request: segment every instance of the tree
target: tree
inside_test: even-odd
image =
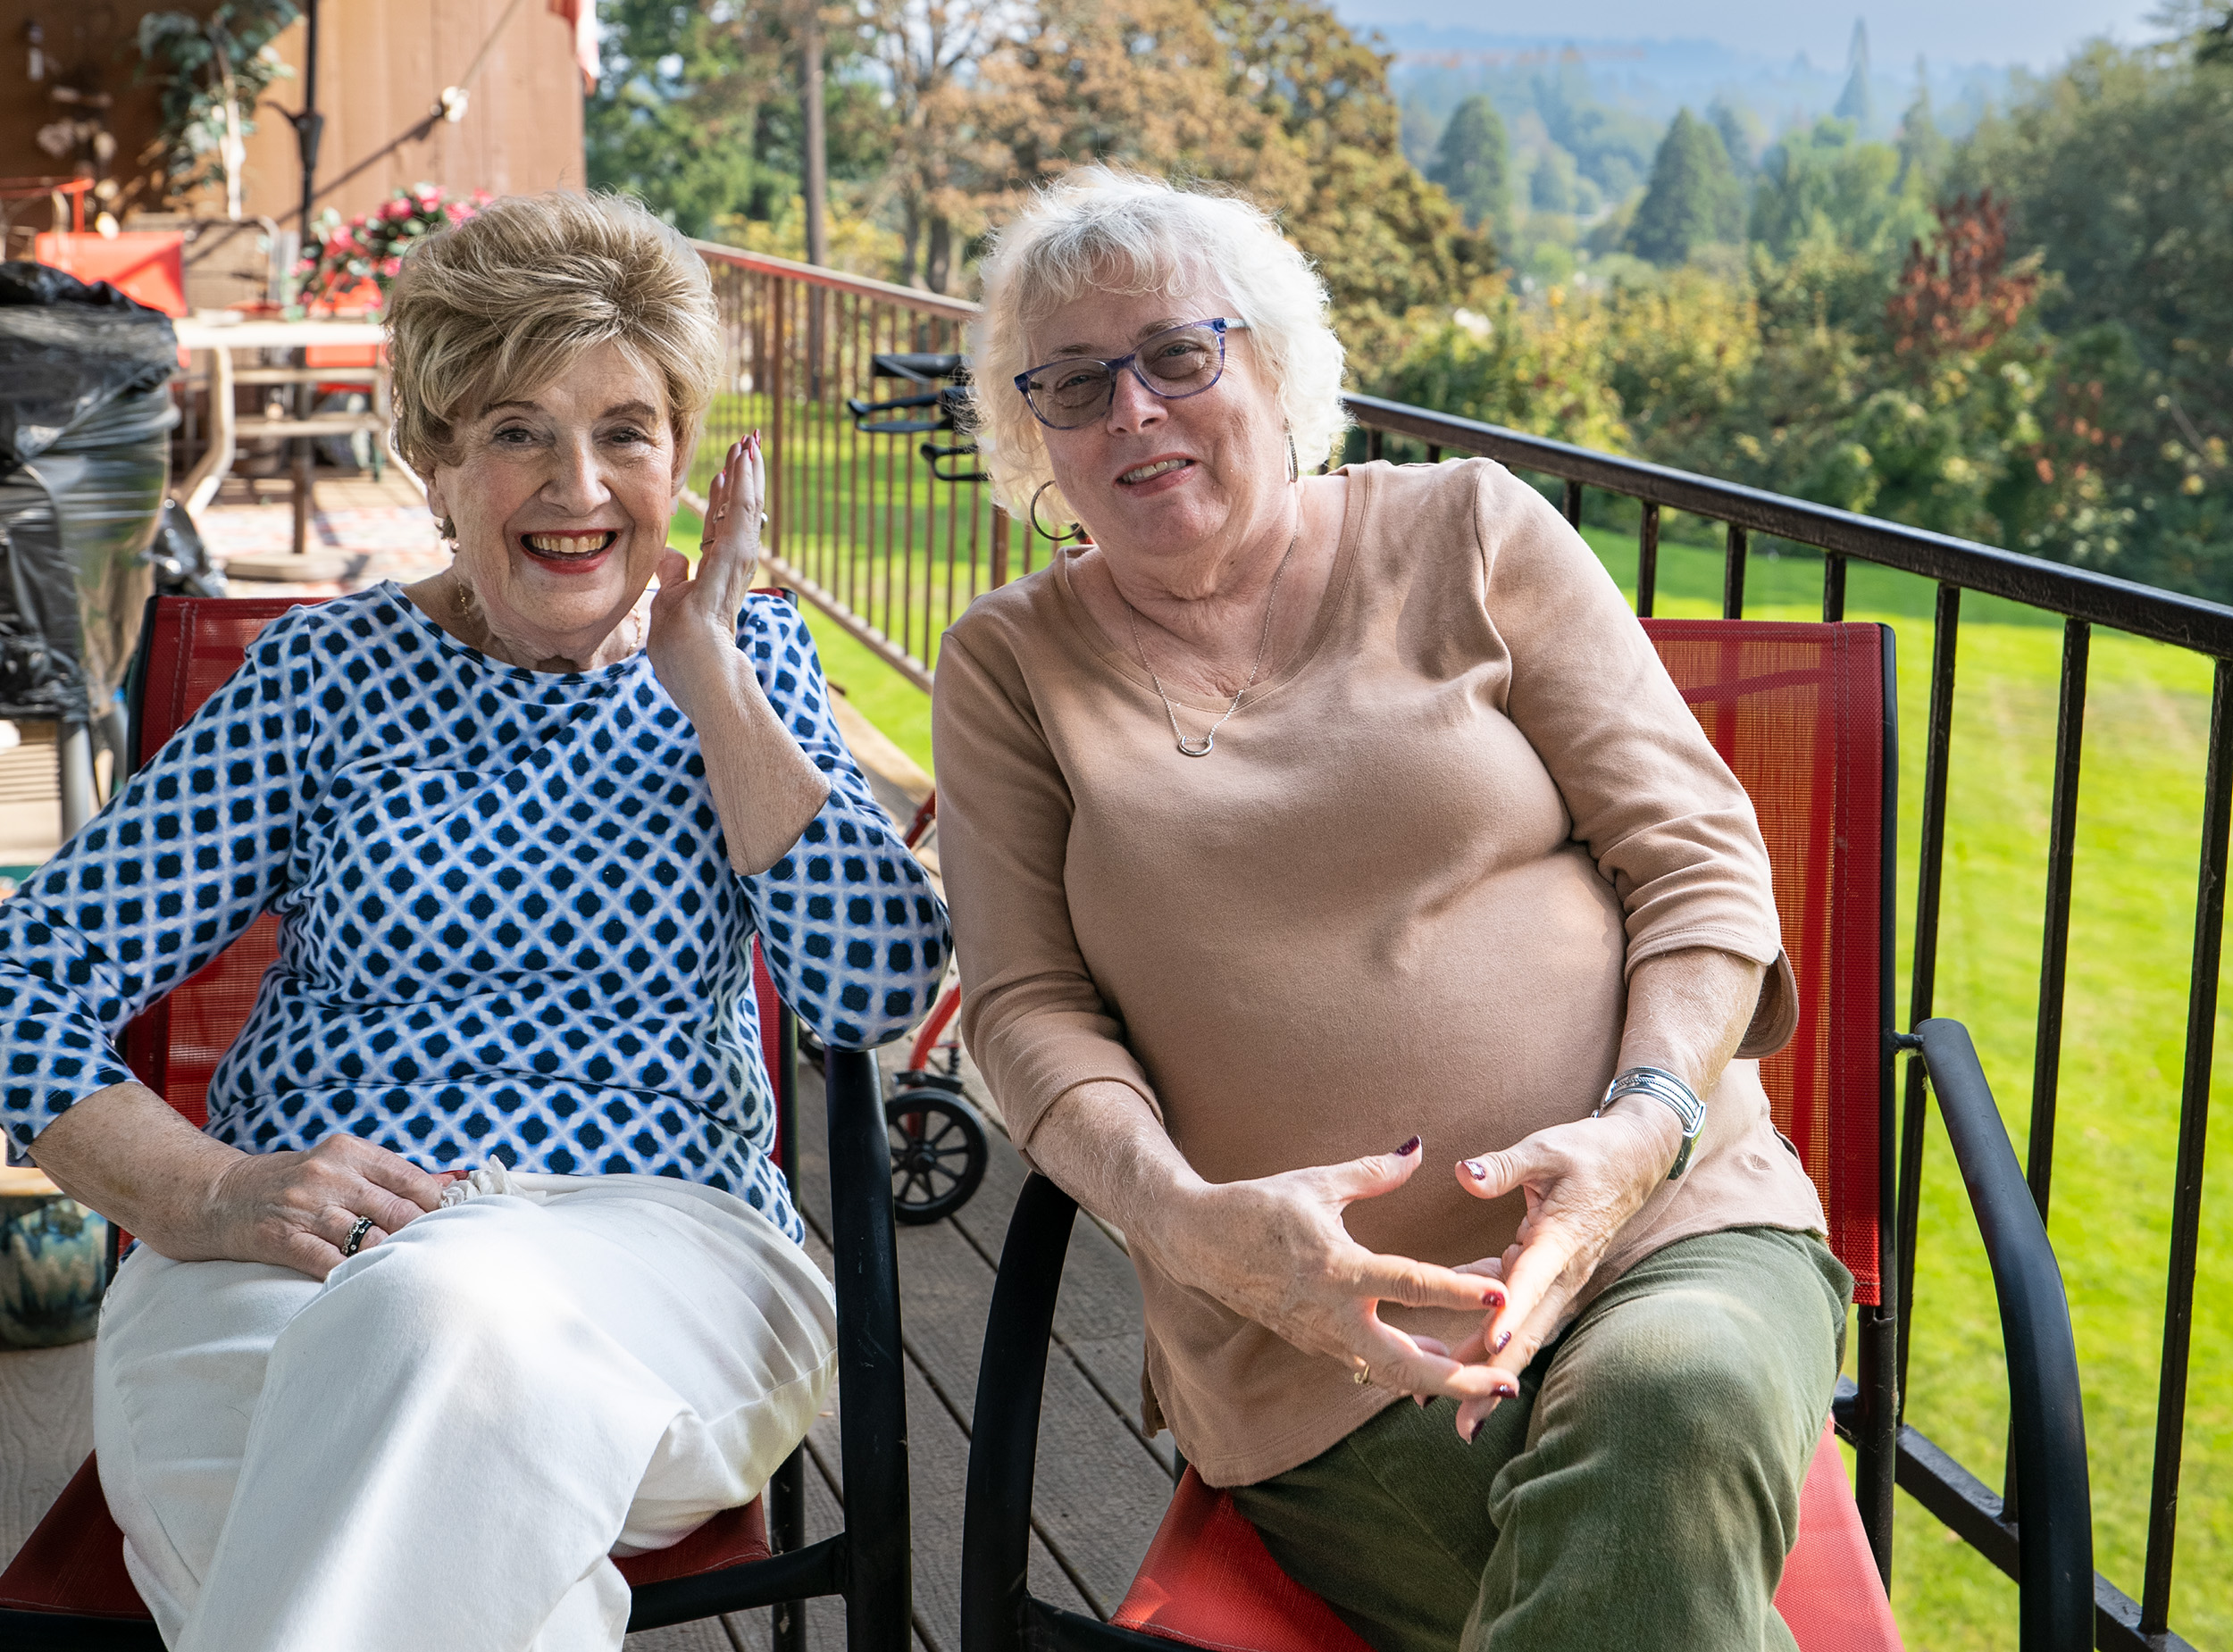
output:
[[[1752,203],[1749,236],[1779,259],[1787,259],[1809,238],[1822,238],[1893,265],[1913,238],[1928,233],[1930,217],[1919,175],[1903,191],[1899,154],[1888,144],[1861,142],[1852,123],[1825,116],[1811,130],[1791,134],[1767,151]]]
[[[990,112],[980,82],[980,65],[1031,24],[1023,0],[863,0],[861,16],[883,77],[893,121],[893,147],[886,183],[901,213],[902,262],[899,278],[904,285],[918,279],[932,291],[948,291],[963,240],[981,228],[988,169],[999,166],[997,149],[988,146],[983,125]]]
[[[1857,131],[1865,135],[1872,123],[1873,102],[1870,86],[1870,56],[1865,20],[1857,18],[1849,44],[1846,80],[1832,113],[1835,119],[1852,122]]]
[[[1377,349],[1409,310],[1458,302],[1494,264],[1486,237],[1468,231],[1451,200],[1405,160],[1399,143],[1400,113],[1386,88],[1384,58],[1353,38],[1324,6],[1304,0],[1041,0],[1028,29],[983,66],[977,160],[986,177],[985,211],[997,220],[1028,189],[1077,164],[1101,161],[1228,185],[1278,214],[1285,230],[1317,263],[1334,295],[1336,320],[1353,352]]]
[[[1948,183],[1964,190],[1989,187],[2007,205],[2011,250],[2040,256],[2046,278],[2037,311],[2071,364],[2058,369],[2063,400],[2052,426],[2069,451],[2043,456],[2061,472],[2084,465],[2101,490],[2086,510],[2050,524],[2038,548],[2134,578],[2226,598],[2233,596],[2233,222],[2224,210],[2225,179],[2233,176],[2233,66],[2196,60],[2207,30],[2156,47],[2123,50],[2096,43],[2006,113],[1986,120],[1956,155]]]
[[[1916,68],[1917,82],[1915,94],[1903,114],[1895,143],[1901,163],[1896,187],[1903,191],[1919,189],[1928,196],[1945,171],[1953,146],[1937,128],[1933,110],[1926,61],[1919,54]]]
[[[784,95],[781,44],[760,27],[757,13],[721,17],[689,0],[607,0],[601,9],[603,73],[585,108],[586,171],[591,186],[633,193],[688,235],[710,238],[723,216],[747,212],[756,192],[771,182],[759,157],[764,114]]]
[[[1939,231],[1928,249],[1920,238],[1913,241],[1895,293],[1886,307],[1894,355],[1928,358],[1955,351],[1983,354],[2018,325],[2039,293],[2036,258],[2013,270],[2007,265],[2006,210],[1986,190],[1973,198],[1964,195],[1936,210]]]
[[[1442,186],[1462,212],[1468,228],[1479,229],[1485,223],[1508,223],[1510,207],[1510,151],[1505,128],[1488,96],[1476,93],[1459,103],[1443,131],[1426,177]]]
[[[1742,233],[1744,207],[1741,188],[1732,170],[1719,134],[1685,107],[1679,110],[1655,156],[1651,183],[1633,221],[1627,241],[1627,251],[1661,266],[1682,263],[1704,245],[1735,240]]]
[[[1758,158],[1761,146],[1759,119],[1750,110],[1735,105],[1718,96],[1708,107],[1706,117],[1720,137],[1731,167],[1741,179],[1750,179],[1758,170]]]

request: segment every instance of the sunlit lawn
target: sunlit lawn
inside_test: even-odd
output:
[[[2084,1381],[2098,1567],[2137,1597],[2145,1551],[2211,677],[2210,663],[2184,651],[2095,630],[2091,656],[2051,1230],[2070,1296]],[[1935,1011],[1969,1024],[2020,1158],[2026,1152],[2062,631],[2053,619],[1970,595],[1963,602],[1950,781],[1948,842]],[[1944,1134],[1934,1122],[1927,1157],[1908,1418],[1993,1484],[2000,1482],[2006,1430],[2005,1377],[1989,1272]],[[2171,1624],[2198,1647],[2233,1647],[2233,1161],[2221,1142],[2206,1180]],[[2015,1648],[2015,1587],[1902,1494],[1893,1602],[1911,1648]],[[1922,580],[1851,565],[1847,615],[1896,626],[1902,716],[1901,994],[1906,993],[1932,639],[1932,588]],[[1747,574],[1748,617],[1819,619],[1821,564],[1811,557],[1755,557]],[[1662,546],[1659,612],[1693,617],[1719,613],[1719,553]],[[1624,582],[1635,572],[1633,542],[1592,530],[1602,557]],[[2233,1089],[2233,1059],[2220,1056],[2213,1099]],[[2220,1012],[2218,1047],[2227,1052],[2233,1026]]]
[[[2145,1548],[2210,680],[2209,663],[2185,652],[2097,630],[2093,642],[2051,1231],[2070,1289],[2085,1383],[2099,1567],[2137,1596]],[[1961,626],[1936,1012],[1968,1022],[2020,1156],[2025,1153],[2062,630],[2052,618],[1970,595]],[[2006,1431],[2005,1381],[1989,1273],[1944,1137],[1934,1121],[1928,1149],[1908,1418],[1992,1483],[1999,1481]],[[2233,1172],[2222,1143],[2209,1169],[2196,1297],[2172,1624],[2199,1647],[2233,1645]],[[2016,1647],[2015,1587],[1902,1494],[1893,1600],[1910,1646],[1928,1650]],[[1897,630],[1902,720],[1901,991],[1906,990],[1932,633],[1932,590],[1927,582],[1852,564],[1848,617],[1890,622]],[[928,698],[822,614],[807,613],[827,669],[857,706],[929,768]],[[1747,584],[1750,617],[1819,618],[1820,563],[1804,555],[1778,557],[1754,552]],[[1695,616],[1719,612],[1719,552],[1669,543],[1661,547],[1659,613]],[[1633,580],[1635,549],[1625,534],[1588,534],[1617,579]],[[2220,1014],[2220,1047],[2233,1047],[2233,1028]],[[2216,1095],[2233,1088],[2223,1059]]]

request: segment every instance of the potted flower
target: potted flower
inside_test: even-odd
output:
[[[473,216],[478,206],[491,198],[486,191],[475,191],[470,200],[446,199],[438,185],[421,183],[401,191],[377,209],[342,223],[339,213],[330,209],[318,220],[319,246],[298,262],[296,315],[378,309],[412,246],[428,235]]]

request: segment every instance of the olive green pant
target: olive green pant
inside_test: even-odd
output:
[[[1842,1352],[1852,1278],[1821,1241],[1807,1235],[1750,1227],[1677,1241],[1635,1265],[1601,1296],[1521,1375],[1520,1393],[1490,1415],[1469,1447],[1456,1437],[1454,1401],[1394,1405],[1311,1462],[1233,1494],[1284,1570],[1319,1593],[1377,1652],[1752,1652],[1795,1647],[1770,1601],[1797,1531],[1801,1489],[1827,1410]]]

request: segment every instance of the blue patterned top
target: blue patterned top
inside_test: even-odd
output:
[[[739,636],[770,702],[833,788],[790,853],[757,877],[731,869],[694,731],[640,655],[595,672],[551,674],[508,667],[456,642],[388,584],[280,616],[260,635],[242,668],[101,813],[0,909],[0,1121],[21,1147],[77,1099],[132,1076],[110,1043],[128,1019],[216,955],[266,909],[281,918],[279,960],[209,1088],[209,1134],[251,1152],[305,1148],[346,1130],[432,1168],[498,1161],[531,1172],[665,1173],[739,1194],[797,1238],[801,1227],[770,1161],[774,1114],[759,1048],[749,951],[756,931],[784,999],[829,1044],[866,1047],[899,1035],[930,1006],[949,948],[944,908],[873,797],[836,730],[809,635],[780,597],[750,598]]]

